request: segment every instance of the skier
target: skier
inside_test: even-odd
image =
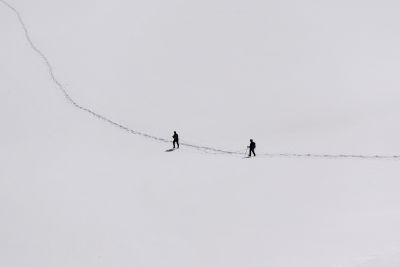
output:
[[[251,157],[252,152],[255,158],[255,155],[256,157],[255,151],[254,151],[256,147],[256,143],[251,139],[250,140],[250,145],[248,146],[249,150],[249,154],[248,157]]]
[[[173,137],[173,149],[175,149],[175,145],[176,143],[178,150],[179,148],[179,138],[177,133],[176,132],[175,130],[174,133],[172,137]]]

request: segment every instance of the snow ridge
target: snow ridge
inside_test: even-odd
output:
[[[108,123],[132,134],[140,136],[164,143],[171,143],[171,141],[167,139],[131,129],[128,127],[118,123],[96,112],[77,103],[70,95],[67,90],[55,76],[52,65],[46,55],[35,45],[30,36],[28,28],[23,20],[21,15],[17,9],[6,1],[4,0],[0,0],[3,4],[15,13],[22,28],[27,41],[32,49],[39,55],[46,65],[51,79],[62,93],[69,103],[73,105],[74,107]],[[336,155],[326,154],[307,154],[285,153],[266,153],[257,155],[264,157],[279,157],[312,158],[325,158],[329,159],[340,158],[376,159],[400,159],[400,155],[387,156],[381,155],[352,155],[340,154]],[[199,150],[206,153],[233,155],[243,155],[243,150],[235,151],[225,150],[207,146],[203,146],[187,143],[181,143],[181,146],[183,146]]]

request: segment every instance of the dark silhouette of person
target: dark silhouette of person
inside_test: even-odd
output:
[[[249,154],[248,157],[251,157],[251,153],[252,155],[253,153],[254,157],[256,156],[255,151],[254,151],[256,147],[256,143],[251,139],[250,140],[250,145],[248,146],[249,150]]]
[[[179,137],[177,133],[176,132],[175,130],[174,133],[172,137],[173,137],[173,147],[175,150],[175,146],[176,144],[178,149],[179,147]]]

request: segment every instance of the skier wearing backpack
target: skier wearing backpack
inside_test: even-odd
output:
[[[172,137],[173,137],[173,149],[175,149],[175,145],[177,145],[178,150],[179,148],[179,137],[177,133],[176,132],[175,130],[174,133]]]
[[[252,152],[255,158],[255,155],[256,157],[255,151],[254,151],[256,147],[256,143],[251,139],[250,140],[250,145],[248,146],[249,150],[249,154],[248,157],[251,157]]]

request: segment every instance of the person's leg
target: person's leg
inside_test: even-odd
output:
[[[179,141],[177,141],[177,147],[179,150]]]
[[[173,142],[173,149],[175,149],[175,139]]]
[[[254,150],[253,148],[253,151],[252,151],[255,158],[256,155]]]

